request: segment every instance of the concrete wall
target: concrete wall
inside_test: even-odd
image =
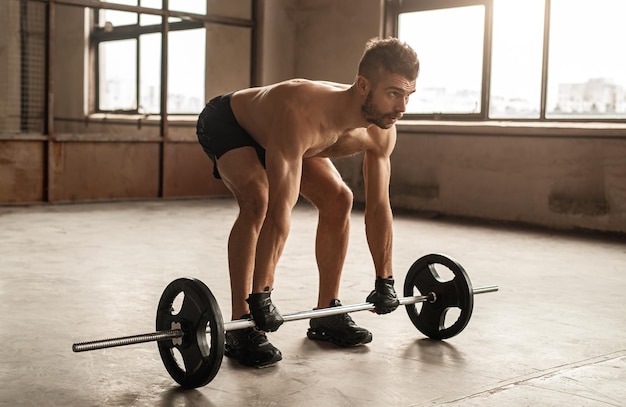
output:
[[[597,137],[554,136],[554,132],[548,129],[535,136],[508,134],[462,134],[401,132],[393,158],[392,201],[396,207],[471,217],[536,224],[559,228],[579,228],[622,232],[626,232],[626,139]]]
[[[580,229],[626,233],[626,138],[622,129],[601,129],[591,130],[527,127],[523,125],[491,126],[426,125],[413,123],[400,125],[397,145],[392,156],[391,202],[394,208],[420,211],[432,216],[445,215],[538,225],[559,229]],[[337,162],[345,180],[353,187],[356,202],[364,202],[364,190],[361,172],[362,156],[351,159],[344,159]]]
[[[46,154],[43,142],[39,141],[19,140],[0,140],[0,204],[5,203],[39,202],[45,200],[45,160]]]
[[[90,61],[87,29],[90,13],[86,8],[56,4],[54,8],[52,59],[53,126],[49,135],[25,133],[20,127],[20,92],[19,1],[8,0],[6,13],[2,13],[0,23],[0,54],[8,63],[0,67],[0,98],[0,203],[62,202],[117,199],[225,195],[229,193],[222,183],[212,177],[212,164],[197,143],[195,132],[195,115],[170,121],[165,137],[161,136],[158,117],[102,115],[89,114]],[[207,24],[207,48],[214,52],[207,60],[205,98],[234,89],[250,86],[252,37],[250,28]],[[239,0],[230,2],[211,1],[211,9],[223,15],[240,18],[251,18],[252,6],[250,0]],[[40,78],[45,78],[45,61],[42,53],[39,66],[29,66],[29,72]],[[43,3],[32,2],[28,5],[39,5],[38,29],[43,32]],[[44,88],[42,83],[37,89],[43,96]]]
[[[391,194],[394,208],[540,225],[558,228],[575,228],[626,233],[626,125],[543,126],[539,124],[414,122],[400,124],[397,148],[392,157],[393,168]],[[57,18],[72,18],[57,22],[58,33],[66,48],[56,46],[55,87],[55,133],[52,140],[44,136],[0,135],[0,203],[108,199],[225,194],[224,186],[211,178],[209,162],[195,142],[194,117],[171,124],[166,141],[160,139],[158,121],[148,119],[129,122],[84,118],[84,38],[63,30],[84,26],[84,13],[58,5]],[[384,0],[259,0],[255,66],[251,84],[260,85],[296,77],[352,83],[365,40],[381,34]],[[249,32],[217,27],[208,30],[207,43],[212,47],[224,47],[223,59],[208,61],[207,96],[249,85],[249,72],[244,66],[252,61],[246,49],[251,46]],[[334,161],[353,190],[357,201],[363,201],[362,156]],[[0,28],[7,35],[0,38],[0,56],[14,51],[15,26],[2,14]],[[10,91],[13,82],[6,79],[19,67],[1,66],[0,89]],[[252,12],[245,1],[224,3],[238,18]],[[7,123],[11,104],[1,95],[0,118]]]
[[[268,84],[296,77],[352,83],[355,77],[357,65],[362,54],[365,42],[370,38],[381,35],[383,12],[383,0],[295,0],[291,1],[277,0],[261,0],[260,7],[256,75],[255,83],[259,85]]]

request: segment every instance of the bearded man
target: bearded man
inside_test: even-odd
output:
[[[292,210],[301,194],[319,210],[315,248],[319,277],[317,308],[340,306],[339,295],[340,278],[347,251],[353,196],[330,159],[364,152],[363,169],[366,198],[365,215],[366,235],[375,271],[375,288],[367,298],[379,314],[389,313],[400,305],[394,289],[392,266],[392,214],[389,197],[390,157],[396,142],[396,123],[405,110],[409,95],[414,92],[420,65],[415,51],[405,43],[395,38],[368,40],[353,85],[297,79],[237,91],[211,99],[198,118],[197,133],[200,144],[213,162],[213,175],[221,179],[234,196],[239,206],[239,213],[229,236],[228,253],[231,288],[232,319],[252,318],[257,326],[226,333],[225,354],[248,366],[261,367],[271,366],[282,359],[281,352],[267,340],[266,332],[275,331],[284,321],[271,299],[276,266],[289,233]],[[340,346],[355,346],[372,342],[372,333],[356,325],[348,314],[311,319],[307,335],[310,339],[328,341]]]

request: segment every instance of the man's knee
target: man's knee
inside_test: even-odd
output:
[[[346,218],[350,215],[353,205],[353,194],[350,188],[346,184],[342,184],[334,194],[324,201],[324,208],[320,208],[320,211],[325,213],[326,215],[339,218]]]
[[[243,191],[236,197],[237,199],[241,214],[256,220],[261,223],[266,215],[268,203],[268,188],[264,183],[252,182],[242,188]]]
[[[349,214],[351,212],[353,205],[353,199],[354,199],[352,190],[344,183],[342,188],[339,194],[338,201],[341,208],[344,212]]]

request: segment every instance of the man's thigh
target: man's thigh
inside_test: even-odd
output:
[[[337,169],[329,158],[316,157],[303,160],[303,166],[301,186],[301,194],[319,208],[323,205],[325,201],[344,191],[348,188]]]
[[[255,147],[246,146],[231,150],[223,154],[217,161],[217,166],[220,175],[225,184],[233,193],[237,199],[248,197],[268,188],[267,174],[264,167],[259,158]]]

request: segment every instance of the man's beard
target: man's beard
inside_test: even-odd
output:
[[[400,112],[382,113],[375,108],[372,102],[372,93],[370,92],[366,97],[366,99],[362,107],[362,111],[366,120],[371,123],[383,129],[389,129],[393,124],[393,122],[389,123],[386,123],[386,120],[393,119],[399,119],[402,115]]]

